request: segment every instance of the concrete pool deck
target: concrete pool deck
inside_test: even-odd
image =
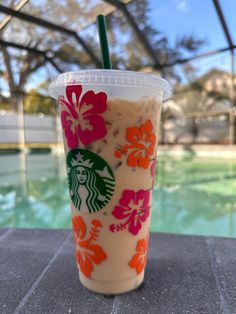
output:
[[[176,235],[151,233],[149,255],[145,282],[141,287],[131,293],[115,297],[98,295],[90,292],[83,288],[79,282],[74,255],[74,248],[70,230],[16,229],[0,229],[0,313],[31,313],[58,313],[91,313],[112,314],[153,313],[164,314],[179,313],[214,314],[223,313],[227,314],[236,313],[236,238],[224,238]]]

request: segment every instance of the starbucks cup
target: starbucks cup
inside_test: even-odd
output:
[[[152,193],[154,181],[157,149],[157,142],[162,101],[169,95],[170,89],[168,83],[159,77],[149,74],[115,70],[86,70],[61,74],[50,84],[49,95],[58,101],[62,126],[67,169],[69,192],[71,200],[72,223],[77,264],[81,283],[87,288],[95,292],[106,294],[119,294],[130,291],[138,287],[143,281],[147,258]]]

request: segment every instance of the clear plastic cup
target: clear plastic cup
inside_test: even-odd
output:
[[[111,70],[86,70],[61,74],[50,84],[49,91],[50,96],[57,99],[60,109],[67,168],[69,190],[71,201],[72,223],[77,262],[80,280],[84,286],[93,291],[105,294],[118,294],[130,291],[138,287],[143,281],[147,258],[152,192],[154,184],[158,136],[162,101],[170,95],[170,88],[168,83],[160,77],[148,74],[127,71]]]

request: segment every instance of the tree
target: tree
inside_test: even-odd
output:
[[[27,113],[42,113],[48,115],[56,115],[57,111],[57,106],[55,101],[49,97],[47,95],[48,84],[49,82],[48,81],[44,81],[44,82],[39,84],[38,86],[33,89],[29,90],[24,96],[24,112]]]
[[[73,70],[80,68],[89,68],[94,67],[93,61],[83,49],[78,47],[78,42],[73,38],[34,25],[15,18],[0,32],[3,39],[22,43],[27,46],[45,51],[51,51],[51,55],[63,71]],[[107,18],[111,48],[111,55],[114,68],[140,70],[146,67],[153,67],[153,64],[141,43],[136,40],[136,36],[134,32],[128,24],[126,19],[122,13],[118,10]],[[203,44],[203,41],[187,35],[182,38],[177,40],[175,46],[171,47],[167,38],[151,25],[149,19],[149,6],[147,0],[138,0],[130,3],[127,7],[142,31],[153,47],[161,64],[171,62],[182,55],[184,50],[195,51]],[[47,61],[42,55],[35,55],[28,52],[5,47],[2,50],[2,55],[3,65],[2,76],[8,85],[9,90],[11,94],[11,102],[13,110],[17,110],[22,99],[21,95],[25,90],[26,83],[30,80],[31,74],[35,73],[42,67],[46,65]],[[91,20],[91,14],[93,13],[92,21],[95,15],[93,11],[94,4],[94,0],[69,0],[65,1],[57,0],[30,1],[24,8],[24,11],[36,16],[42,17],[46,15],[46,19],[75,30],[82,25],[88,24],[87,20]],[[97,37],[96,26],[93,24],[80,33],[86,42],[99,58],[99,48]],[[166,77],[179,79],[173,68],[168,68],[162,69],[157,69]],[[13,0],[6,0],[4,4],[13,7],[17,1]],[[103,12],[107,6],[103,3],[101,3],[98,12]],[[83,12],[83,14],[78,14],[78,12]]]

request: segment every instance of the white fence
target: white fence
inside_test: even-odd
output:
[[[50,144],[61,143],[62,141],[62,134],[60,124],[59,117],[48,116],[41,114],[24,114],[23,120],[22,118],[21,120],[19,114],[8,112],[2,111],[0,114],[0,144],[21,144],[22,140],[22,133],[24,140],[25,144],[37,143],[41,144],[42,143]]]
[[[159,142],[163,144],[192,143],[218,143],[225,144],[234,142],[234,126],[236,113],[233,111],[225,112],[205,112],[201,113],[196,121],[197,131],[198,131],[195,139],[191,133],[192,126],[191,121],[192,116],[183,116],[179,119],[175,118],[167,120],[162,120],[161,127],[161,134]],[[63,142],[62,137],[61,124],[59,116],[58,117],[41,114],[26,114],[22,117],[16,113],[8,112],[0,110],[0,145],[11,144],[22,147],[32,144],[39,145],[44,144],[48,145],[55,144],[60,144]],[[195,118],[196,113],[193,117]]]

